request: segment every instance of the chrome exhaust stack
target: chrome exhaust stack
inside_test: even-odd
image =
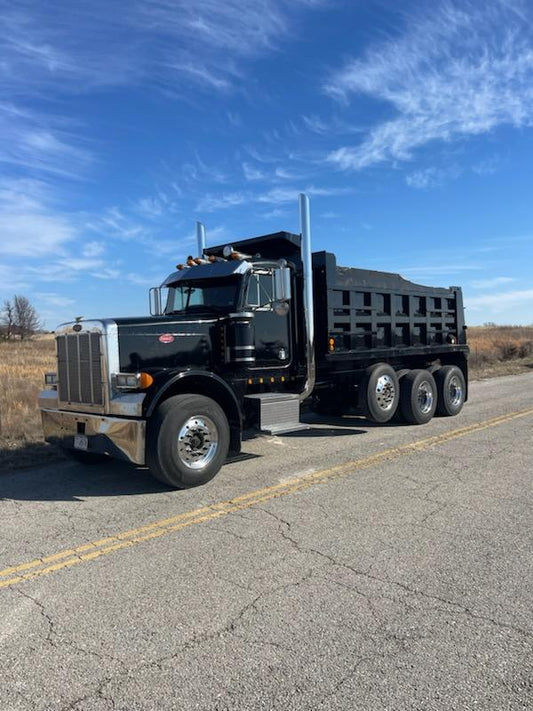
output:
[[[206,245],[206,235],[205,228],[203,223],[197,221],[196,224],[197,251],[199,257],[201,258],[203,257]]]
[[[315,383],[316,373],[314,327],[314,308],[311,240],[310,223],[310,209],[309,198],[303,193],[299,195],[300,225],[302,239],[301,248],[303,271],[304,319],[305,318],[307,375],[303,391],[299,395],[301,401],[305,400],[312,393]]]

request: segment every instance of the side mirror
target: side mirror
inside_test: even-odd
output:
[[[286,266],[282,266],[274,270],[274,301],[287,301],[291,299],[291,271],[289,267]]]
[[[157,316],[162,314],[161,301],[161,287],[154,287],[149,289],[149,308],[151,316]]]

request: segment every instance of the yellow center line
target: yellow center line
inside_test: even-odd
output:
[[[523,417],[533,414],[533,408],[514,412],[396,447],[390,448],[369,456],[341,464],[246,493],[231,499],[202,507],[91,542],[74,547],[37,559],[0,570],[0,588],[9,586],[58,571],[181,530],[185,528],[219,518],[240,510],[247,509],[264,502],[298,492],[319,484],[349,475],[361,469],[417,452]]]

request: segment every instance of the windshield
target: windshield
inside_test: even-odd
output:
[[[236,308],[241,282],[241,276],[236,277],[224,277],[216,279],[183,280],[174,286],[169,286],[165,314],[170,314],[178,312],[187,312],[193,310],[221,310],[226,311]]]

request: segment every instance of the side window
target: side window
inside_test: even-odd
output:
[[[266,310],[271,310],[274,297],[274,288],[273,273],[270,271],[262,273],[254,273],[251,275],[248,288],[247,303],[250,307]]]

